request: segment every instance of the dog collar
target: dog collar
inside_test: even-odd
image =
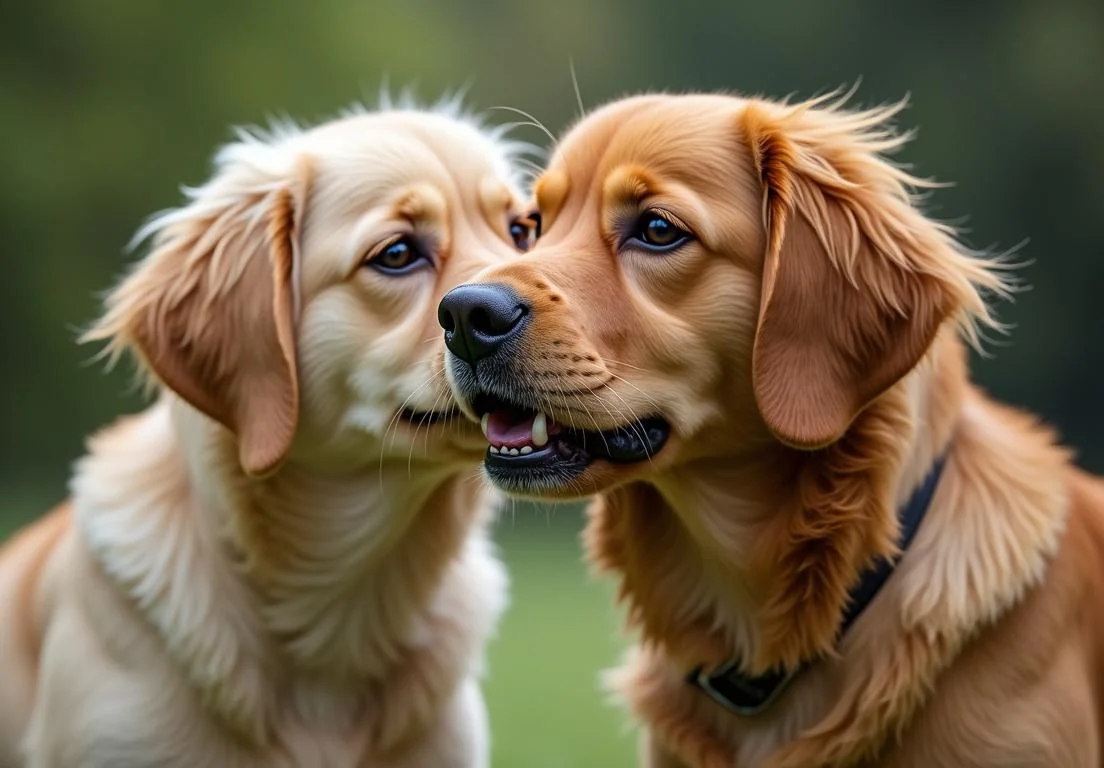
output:
[[[808,664],[804,663],[790,670],[775,670],[759,676],[750,676],[740,671],[740,659],[732,659],[711,672],[706,672],[703,665],[692,670],[686,681],[701,690],[721,706],[739,715],[752,716],[764,711],[776,700],[786,687]],[[935,463],[922,483],[914,492],[900,513],[899,553],[893,558],[881,558],[871,567],[864,571],[858,583],[850,590],[848,604],[839,627],[838,636],[842,636],[873,600],[893,572],[897,564],[913,540],[931,503],[945,463],[945,457],[941,457]]]

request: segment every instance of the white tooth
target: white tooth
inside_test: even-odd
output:
[[[509,449],[510,456],[511,455],[515,455],[513,456],[519,455],[519,449],[515,448],[511,448],[513,449]]]
[[[520,453],[521,455],[525,455],[533,452],[533,448],[529,446],[525,446],[520,449]]]
[[[488,437],[488,432],[489,412],[484,414],[481,418],[481,426],[482,432],[485,437]]]
[[[534,418],[531,433],[533,445],[537,447],[542,447],[548,443],[547,418],[543,412],[538,412]]]
[[[492,445],[488,447],[491,454],[497,454],[499,453],[499,449]]]

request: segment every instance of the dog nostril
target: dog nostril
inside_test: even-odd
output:
[[[517,325],[526,313],[526,308],[520,305],[515,307],[511,313],[507,313],[500,311],[492,311],[483,307],[476,307],[468,314],[467,323],[476,332],[489,336],[497,336],[508,332]]]
[[[491,317],[487,311],[480,307],[471,311],[468,317],[469,324],[472,329],[490,336],[495,333],[494,323]]]
[[[450,312],[441,312],[439,319],[439,323],[446,333],[454,333],[456,326],[456,321],[454,315]]]

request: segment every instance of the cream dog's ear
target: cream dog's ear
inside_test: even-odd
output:
[[[155,217],[140,236],[153,235],[152,250],[108,296],[105,315],[81,340],[106,340],[112,355],[130,348],[150,374],[197,409],[228,428],[238,437],[240,466],[252,476],[273,470],[287,454],[298,424],[299,397],[295,337],[300,224],[310,180],[310,165],[306,158],[281,157],[282,149],[252,141],[231,145],[218,155],[216,175],[205,186],[189,191],[190,204]]]
[[[752,103],[741,113],[740,128],[762,182],[766,245],[758,323],[753,352],[753,384],[759,410],[770,429],[782,442],[808,450],[838,441],[862,409],[912,369],[925,354],[942,322],[953,316],[973,334],[975,321],[993,324],[977,287],[1004,290],[1000,278],[981,261],[965,255],[948,228],[926,219],[913,205],[910,189],[921,183],[879,156],[908,140],[886,128],[897,108],[852,112],[816,103],[783,108]]]

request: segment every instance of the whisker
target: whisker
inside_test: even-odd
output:
[[[436,374],[431,374],[424,382],[412,391],[395,412],[390,421],[384,435],[385,442],[388,434],[397,423],[410,401],[427,386],[433,383],[436,379]],[[390,445],[385,445],[384,448],[389,449]]]
[[[537,163],[521,158],[520,158],[515,161],[524,168],[531,172],[535,177],[543,173],[543,168]]]
[[[411,400],[427,386],[431,384],[437,378],[435,373],[429,376],[422,384],[415,388],[394,413],[386,428],[381,440],[379,466],[378,470],[380,491],[383,491],[383,467],[385,455],[389,449],[388,438],[400,418],[403,411]]]
[[[661,410],[660,404],[633,383],[626,379],[610,372],[610,375],[615,379],[631,387],[650,403],[649,404],[656,408],[657,410]],[[608,383],[604,386],[608,389],[612,390]]]
[[[577,429],[577,428],[574,422],[572,411],[571,409],[567,409],[567,413],[569,425],[572,430]],[[565,399],[567,393],[562,387],[557,385],[557,388],[561,397]]]
[[[582,98],[576,71],[574,65],[573,59],[569,59],[569,65],[571,77],[579,111],[578,116],[580,119],[584,117],[586,113]]]
[[[415,430],[415,435],[411,442],[410,449],[408,453],[408,478],[412,476],[412,458],[418,434],[427,419],[431,418],[432,413],[436,411],[437,405],[444,393],[439,393],[433,402],[429,410],[424,413]],[[428,427],[425,432],[424,446],[423,450],[428,456],[428,442],[430,429]]]
[[[512,112],[526,118],[531,122],[527,124],[537,128],[543,132],[554,145],[556,141],[555,137],[547,127],[531,114],[523,110],[513,107],[504,105],[489,108],[492,110],[500,109]],[[521,123],[522,126],[527,123]]]
[[[647,441],[645,436],[640,428],[640,420],[631,406],[624,398],[621,394],[611,387],[607,387],[608,391],[620,400],[628,411],[631,418],[630,422],[633,430],[643,445],[647,446]],[[652,458],[650,450],[648,453],[648,460],[651,464]]]
[[[592,424],[596,422],[585,402],[577,395],[575,395],[576,399],[583,408]],[[608,454],[609,452],[609,447],[603,433],[600,430],[598,433],[602,440]],[[610,414],[610,415],[612,419],[612,414]]]
[[[645,372],[645,369],[620,361],[615,360],[608,358],[602,357],[603,363],[615,365],[631,369],[636,371]]]

